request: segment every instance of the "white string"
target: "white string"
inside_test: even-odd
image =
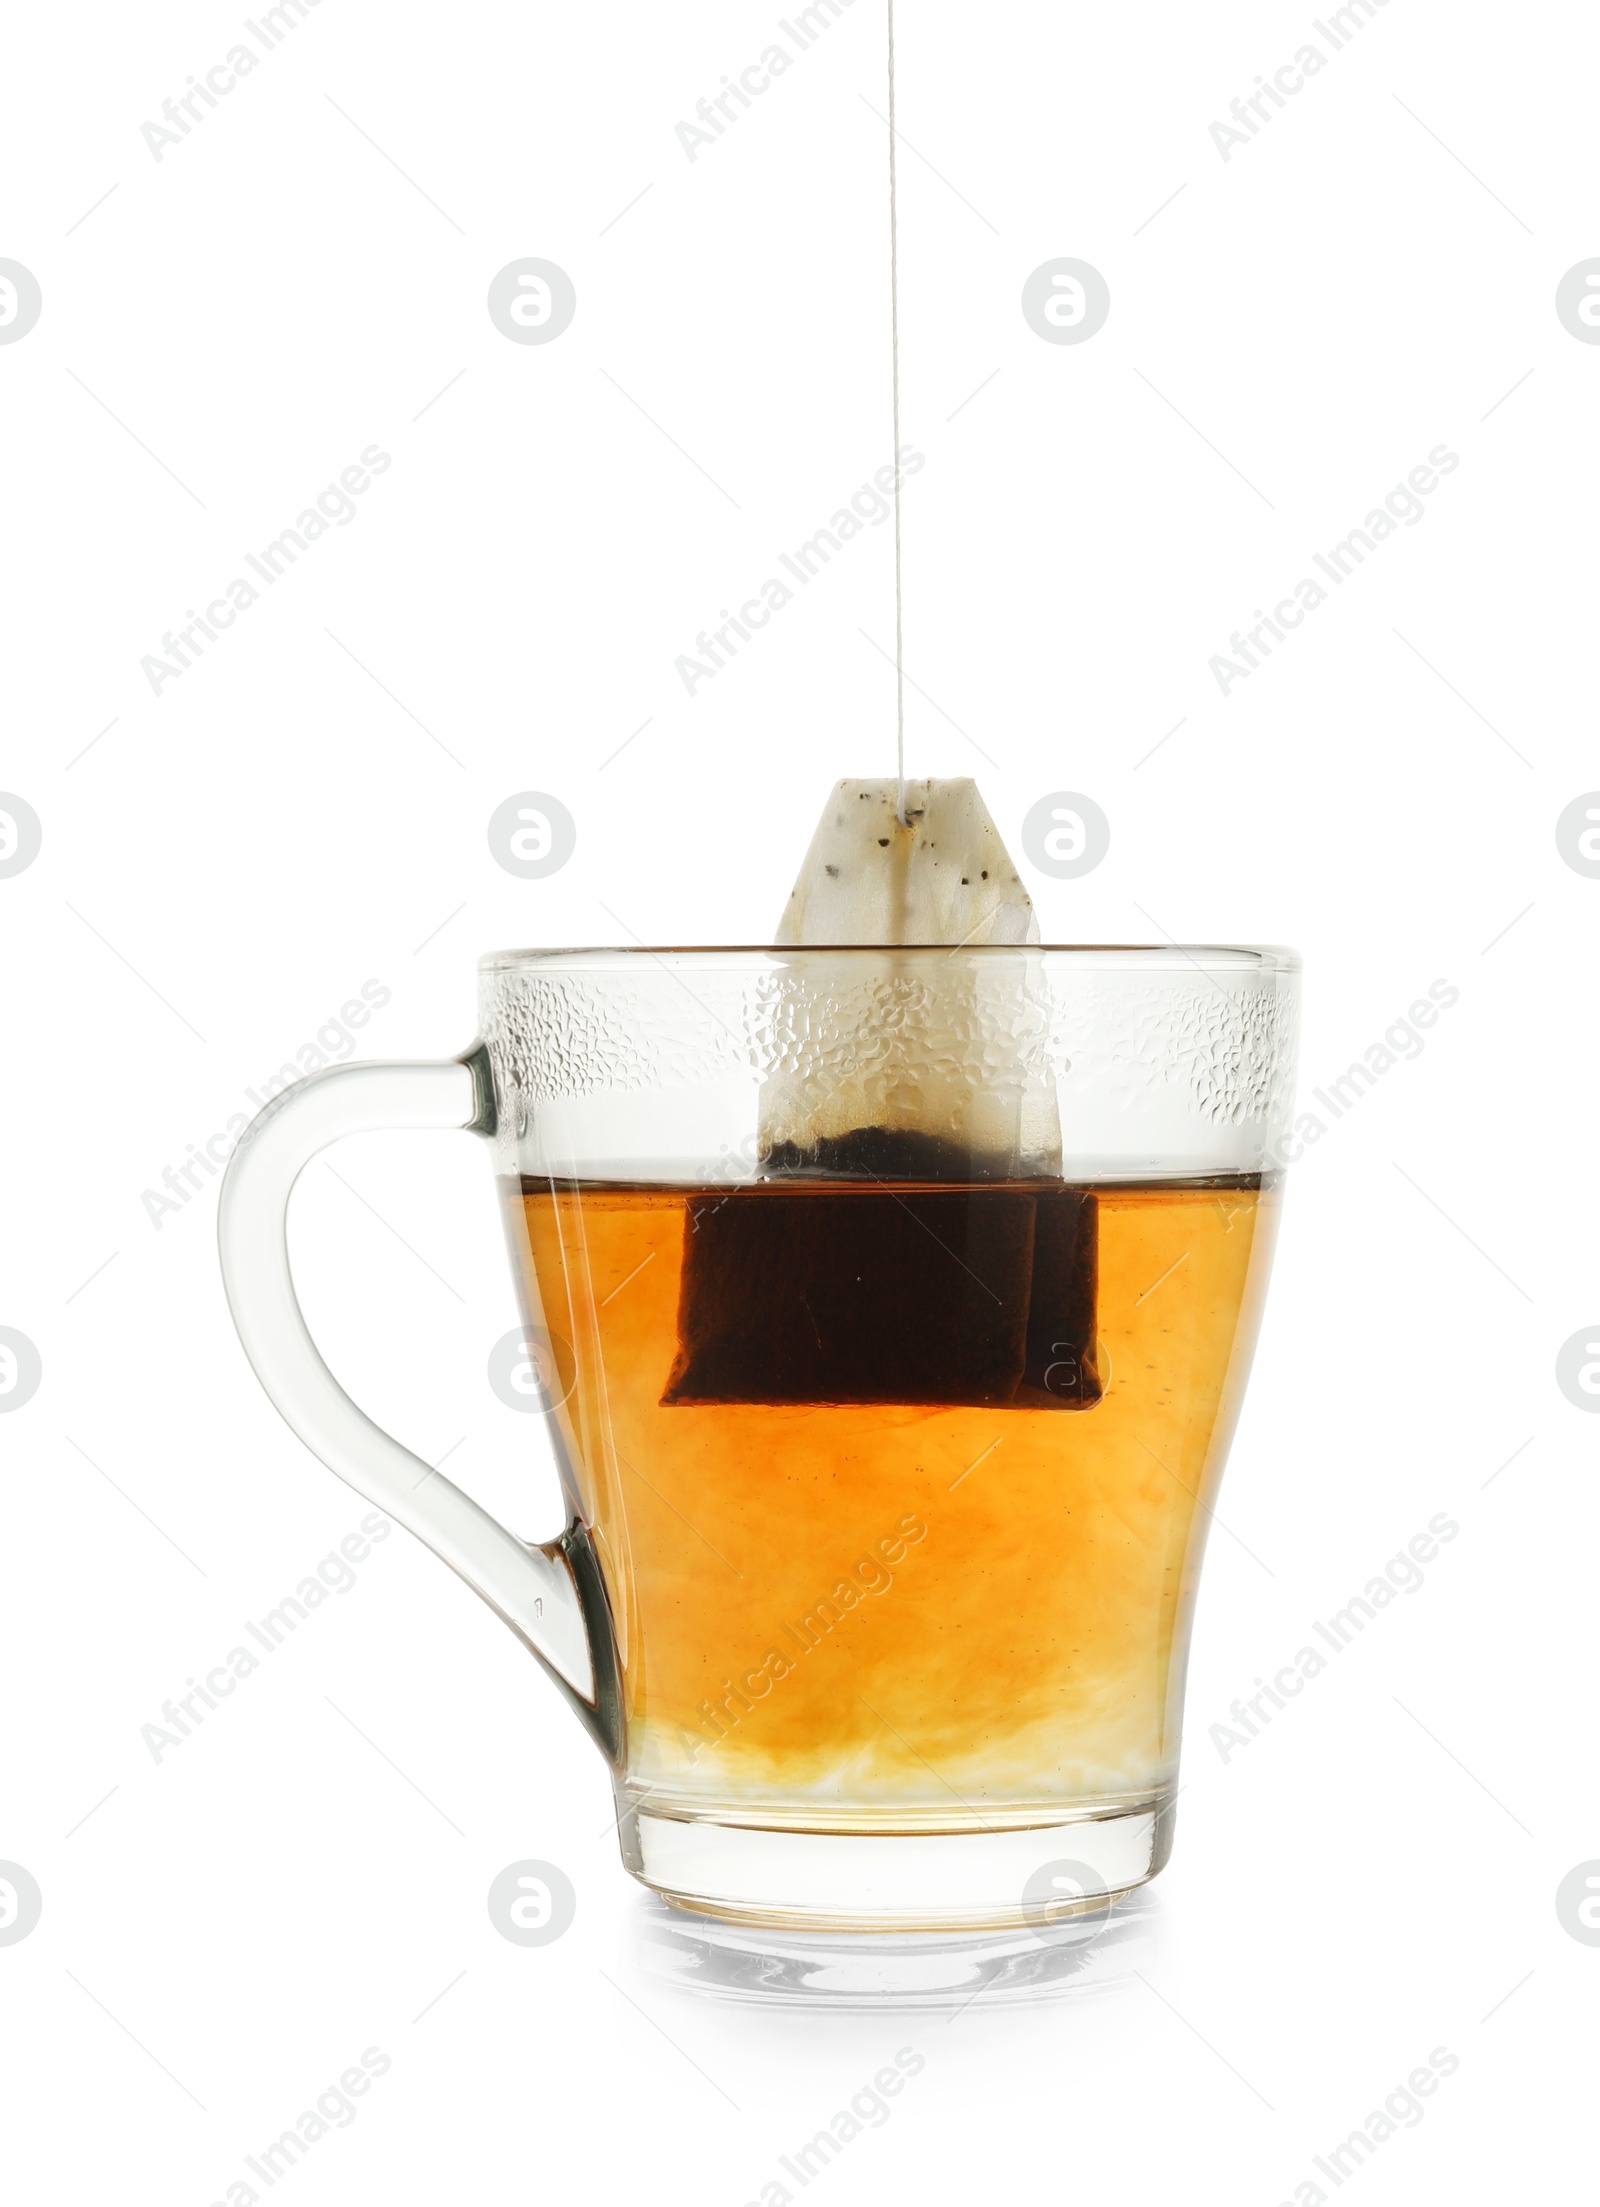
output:
[[[898,296],[894,0],[887,0],[888,47],[889,202],[892,392],[894,454],[895,651],[897,744],[897,818],[902,826],[907,825],[904,726],[903,615],[900,469],[900,406]]]

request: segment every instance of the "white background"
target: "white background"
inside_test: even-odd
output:
[[[640,1964],[641,1895],[619,1868],[603,1766],[509,1633],[421,1548],[399,1534],[192,1738],[154,1764],[140,1732],[334,1547],[365,1508],[288,1435],[244,1366],[218,1288],[212,1182],[157,1227],[142,1200],[370,978],[391,990],[362,1054],[447,1056],[472,1035],[474,955],[497,944],[765,939],[831,779],[893,765],[891,546],[874,528],[692,699],[673,664],[887,458],[884,10],[855,5],[693,164],[674,126],[773,41],[776,8],[432,9],[325,0],[159,163],[139,129],[244,36],[236,11],[191,4],[23,12],[6,31],[0,251],[38,276],[44,314],[1,358],[8,695],[1,780],[42,818],[42,855],[1,887],[8,1064],[0,1318],[39,1346],[40,1391],[5,1421],[1,1853],[39,1880],[43,1921],[0,1955],[0,2064],[17,2198],[208,2204],[369,2045],[392,2059],[359,2111],[282,2180],[298,2202],[543,2196],[743,2203],[903,2045],[926,2060],[892,2113],[816,2181],[830,2199],[1031,2197],[1278,2203],[1436,2047],[1460,2068],[1351,2181],[1365,2201],[1568,2195],[1590,2080],[1580,2034],[1600,1960],[1557,1922],[1557,1882],[1600,1849],[1591,1737],[1595,1429],[1556,1388],[1557,1349],[1592,1323],[1593,882],[1561,861],[1556,816],[1594,783],[1592,528],[1600,357],[1556,319],[1557,279],[1599,249],[1589,13],[1392,1],[1226,163],[1208,128],[1315,34],[1291,6],[1074,10],[903,0],[899,30],[905,435],[927,458],[905,496],[910,768],[976,774],[1006,836],[1043,793],[1086,790],[1112,821],[1110,857],[1079,883],[1028,873],[1049,940],[1287,940],[1306,954],[1305,1093],[1335,1077],[1439,978],[1460,1002],[1295,1168],[1266,1329],[1205,1572],[1175,1859],[1151,1893],[1132,1966],[1057,2004],[915,2015],[743,2013],[671,1992]],[[379,1418],[532,1536],[555,1529],[554,1477],[483,1371],[515,1314],[483,1159],[463,1137],[356,1142],[306,1176],[295,1239],[309,1312],[338,1371]],[[1441,1510],[1460,1537],[1271,1728],[1224,1764],[1207,1733]],[[197,664],[154,696],[139,662],[373,442],[393,466]],[[1225,698],[1207,665],[1441,442],[1461,465],[1331,601]],[[488,814],[524,789],[556,793],[578,821],[577,855],[548,881],[516,881],[489,856]],[[1018,309],[1029,271],[1067,253],[1105,273],[1111,320],[1084,346],[1041,343]],[[578,316],[551,345],[509,344],[484,310],[493,273],[532,253],[572,274]],[[515,1948],[487,1920],[489,1879],[530,1855],[564,1867],[580,1904],[558,1944]]]

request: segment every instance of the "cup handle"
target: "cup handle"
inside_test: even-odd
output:
[[[494,1104],[482,1053],[455,1062],[349,1063],[313,1073],[273,1098],[247,1128],[231,1156],[219,1196],[219,1245],[225,1290],[241,1343],[267,1395],[292,1429],[328,1467],[437,1553],[508,1625],[551,1673],[605,1751],[616,1753],[619,1700],[606,1596],[582,1526],[543,1546],[524,1543],[450,1481],[370,1420],[339,1385],[310,1336],[294,1289],[285,1226],[290,1195],[301,1170],[319,1151],[348,1134],[384,1130],[492,1130]]]

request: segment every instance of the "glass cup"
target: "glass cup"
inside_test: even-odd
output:
[[[1299,966],[1285,949],[1158,946],[522,951],[480,962],[480,1042],[448,1063],[337,1065],[274,1097],[237,1145],[222,1192],[219,1231],[227,1295],[250,1362],[288,1423],[335,1472],[433,1548],[502,1616],[554,1678],[610,1762],[625,1866],[679,1907],[786,1928],[926,1932],[1044,1924],[1146,1881],[1170,1853],[1186,1665],[1205,1533],[1251,1361],[1273,1244],[1292,1099]],[[556,1540],[527,1544],[370,1421],[339,1387],[310,1338],[291,1283],[284,1222],[293,1181],[311,1156],[343,1134],[393,1128],[469,1129],[489,1142],[527,1328],[525,1383],[541,1391],[569,1515]]]

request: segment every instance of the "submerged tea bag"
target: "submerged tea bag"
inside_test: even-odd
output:
[[[663,1400],[669,1403],[889,1403],[1078,1409],[1100,1399],[1095,1343],[1097,1221],[1094,1195],[1062,1185],[1060,1132],[1033,905],[972,780],[908,782],[902,819],[897,782],[841,781],[826,805],[778,930],[778,946],[805,952],[780,971],[773,1002],[772,1071],[761,1087],[759,1181],[687,1205],[677,1356]]]
[[[1101,1392],[1095,1357],[1097,1214],[1093,1193],[1067,1188],[822,1185],[758,1184],[690,1200],[686,1209],[678,1352],[663,1400],[668,1403],[852,1403],[1076,1409],[1096,1402]]]

